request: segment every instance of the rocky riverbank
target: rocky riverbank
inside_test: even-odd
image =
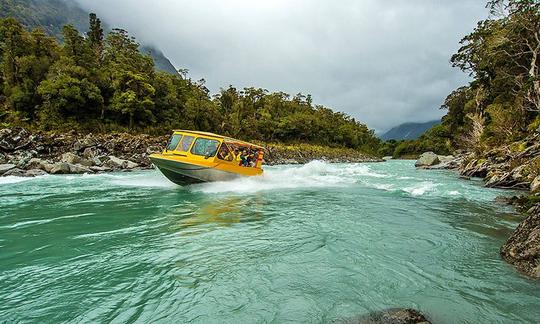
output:
[[[463,178],[476,177],[483,178],[486,186],[500,188],[524,190],[524,196],[512,198],[510,202],[520,210],[525,210],[525,218],[518,226],[512,235],[501,249],[501,256],[519,271],[533,278],[540,278],[540,128],[535,133],[520,141],[505,146],[501,146],[490,150],[483,154],[459,152],[454,156],[440,156],[430,152],[423,153],[416,163],[416,167],[431,169],[456,169]]]
[[[332,163],[349,163],[372,162],[383,162],[383,159],[365,154],[353,149],[343,148],[336,148],[307,144],[299,144],[291,145],[272,143],[259,143],[266,148],[265,157],[265,163],[269,165],[284,164],[303,164],[315,160],[321,160]]]
[[[129,171],[152,168],[151,162],[148,157],[151,153],[160,152],[167,141],[167,136],[134,135],[125,133],[113,134],[78,134],[74,132],[57,134],[53,133],[32,133],[22,128],[0,129],[0,176],[35,176],[47,174],[71,174],[94,173],[117,171]],[[305,144],[291,145],[279,144],[261,144],[266,147],[265,158],[265,164],[293,164],[306,163],[315,159],[333,162],[369,162],[382,161],[381,159],[363,154],[353,149],[339,148],[334,148]]]
[[[82,135],[74,132],[61,134],[49,133],[32,133],[22,128],[0,129],[0,175],[7,176],[34,176],[46,174],[70,174],[93,173],[116,171],[129,171],[150,168],[151,163],[148,157],[152,153],[160,151],[162,146],[166,141],[168,137],[154,137],[146,135],[133,135],[124,133],[99,135],[91,134]]]

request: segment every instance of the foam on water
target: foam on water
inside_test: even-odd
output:
[[[355,183],[354,179],[344,176],[345,170],[324,162],[318,161],[313,161],[309,163],[301,166],[289,166],[270,168],[266,169],[262,176],[235,179],[231,181],[207,183],[199,185],[194,185],[189,188],[193,191],[198,191],[206,193],[217,193],[224,192],[247,193],[283,189],[310,188],[332,187],[345,186]],[[361,172],[368,172],[364,168],[365,166],[359,165],[364,171]]]
[[[33,178],[24,177],[10,176],[6,176],[4,177],[0,177],[0,185],[12,184],[27,181]]]

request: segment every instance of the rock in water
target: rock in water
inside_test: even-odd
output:
[[[0,175],[2,175],[11,170],[16,168],[16,165],[14,164],[0,164]]]
[[[416,167],[421,167],[432,166],[438,164],[440,161],[438,155],[432,152],[424,152],[418,159],[415,164]]]
[[[423,315],[419,312],[413,309],[394,308],[385,310],[371,313],[357,317],[342,320],[335,323],[352,324],[414,324],[419,323],[430,324],[431,322]]]
[[[503,246],[500,253],[504,260],[513,265],[521,272],[534,278],[540,278],[540,204],[537,204],[528,211],[529,216],[522,221],[508,240]]]

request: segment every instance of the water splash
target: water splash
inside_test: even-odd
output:
[[[209,183],[198,185],[194,185],[189,188],[193,191],[197,191],[207,193],[219,193],[223,192],[248,193],[263,191],[286,189],[309,188],[334,187],[344,186],[356,183],[353,178],[344,176],[347,171],[325,162],[319,161],[313,161],[301,166],[284,166],[266,169],[262,176],[235,179],[231,181]],[[360,168],[367,172],[364,165],[359,165]]]

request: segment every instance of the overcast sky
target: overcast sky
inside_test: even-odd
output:
[[[152,44],[161,49],[177,68],[187,68],[192,79],[206,78],[209,89],[214,93],[231,84],[239,88],[250,86],[261,87],[273,91],[281,90],[293,94],[300,92],[313,94],[314,102],[349,114],[378,131],[382,131],[401,123],[411,121],[426,121],[439,118],[445,113],[438,109],[446,96],[454,89],[468,82],[467,76],[449,64],[449,59],[459,46],[458,41],[473,29],[477,21],[487,18],[484,0],[203,0],[77,0],[85,9],[94,11],[112,26],[125,28],[143,42]]]

